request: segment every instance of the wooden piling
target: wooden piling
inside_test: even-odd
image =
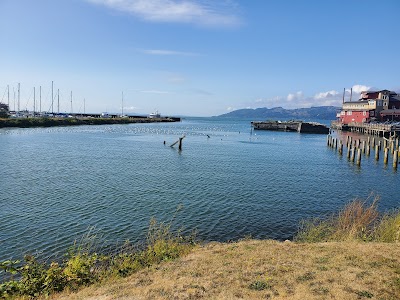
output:
[[[361,157],[362,149],[358,148],[357,153],[357,165],[360,166],[361,164]]]
[[[366,156],[370,156],[370,146],[369,143],[366,147]]]
[[[356,148],[352,148],[352,150],[350,160],[352,162],[354,162],[355,158],[355,154]]]
[[[178,149],[181,150],[182,150],[182,143],[183,137],[179,138],[179,145]]]
[[[366,148],[366,144],[365,141],[362,141],[362,151],[364,154],[366,149],[364,148]]]
[[[374,149],[375,145],[375,137],[373,137],[372,140],[372,145],[371,145]]]
[[[388,162],[388,158],[389,150],[388,152],[389,149],[388,148],[384,148],[384,164],[387,164]]]
[[[368,135],[367,140],[367,144],[370,145],[370,137]]]
[[[393,168],[397,169],[398,165],[398,156],[399,158],[398,150],[396,150],[394,151],[393,162]]]
[[[351,148],[349,147],[347,147],[347,159],[350,160],[351,150]]]
[[[379,159],[379,145],[375,145],[375,160],[378,161]]]
[[[340,139],[338,148],[339,154],[340,155],[344,154],[343,153],[343,144],[341,140]]]

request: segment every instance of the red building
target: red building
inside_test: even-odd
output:
[[[359,100],[355,101],[343,102],[342,110],[337,116],[341,124],[361,123],[367,123],[373,121],[385,121],[387,120],[396,121],[400,120],[400,95],[387,90],[382,90],[380,91],[368,91],[362,92]]]

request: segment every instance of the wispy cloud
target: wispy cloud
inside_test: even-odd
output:
[[[168,91],[152,90],[142,90],[138,92],[143,93],[158,94],[169,94],[169,92]]]
[[[219,1],[199,0],[112,0],[85,0],[95,4],[104,5],[112,9],[131,14],[147,21],[158,22],[189,23],[204,26],[221,26],[228,27],[237,26],[241,23],[240,18],[236,15],[235,10],[237,6],[232,0]]]
[[[186,52],[169,50],[155,49],[145,49],[143,50],[139,50],[143,53],[151,55],[170,56],[198,56],[201,54],[190,52]]]

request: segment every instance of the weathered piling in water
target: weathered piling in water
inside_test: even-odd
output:
[[[373,137],[372,140],[372,145],[370,146],[375,147],[375,137]]]
[[[379,158],[379,145],[375,145],[375,160],[377,160],[378,162]]]
[[[369,143],[366,147],[366,156],[370,156],[370,146]]]
[[[358,147],[357,154],[357,165],[360,166],[361,164],[361,156],[362,150],[359,148]]]
[[[365,141],[362,141],[362,145],[361,148],[363,153],[365,153],[366,144]]]
[[[347,147],[347,159],[350,160],[351,152],[351,148],[349,147]]]
[[[384,148],[384,164],[387,164],[388,162],[388,158],[389,150],[388,152],[389,149],[388,148]]]
[[[352,162],[354,162],[355,158],[355,152],[356,148],[352,148],[352,150],[350,160]]]
[[[181,150],[182,150],[182,143],[183,137],[179,138],[179,144],[178,149]]]
[[[341,140],[340,139],[338,149],[339,155],[342,155],[343,153],[343,144]]]
[[[394,151],[393,160],[393,168],[397,169],[398,165],[398,156],[399,158],[398,150],[396,150]]]

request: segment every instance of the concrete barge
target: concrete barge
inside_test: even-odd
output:
[[[255,121],[251,122],[251,123],[255,130],[260,130],[283,131],[287,131],[303,133],[307,133],[328,134],[329,132],[329,127],[319,123],[311,122],[296,121],[290,120],[292,121]]]

